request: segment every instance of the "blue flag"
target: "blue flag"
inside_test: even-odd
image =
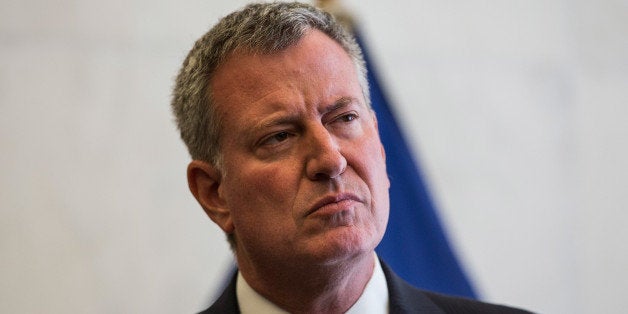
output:
[[[472,287],[456,258],[449,244],[418,167],[390,109],[390,105],[380,85],[363,41],[356,31],[356,39],[361,47],[366,61],[372,106],[377,115],[380,135],[386,151],[386,164],[391,183],[390,194],[390,217],[386,233],[376,252],[403,278],[414,286],[443,293],[475,298],[476,296]]]

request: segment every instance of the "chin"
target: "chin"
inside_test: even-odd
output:
[[[348,226],[335,228],[318,237],[308,245],[308,250],[313,258],[322,262],[327,262],[334,263],[357,258],[366,254],[370,256],[381,239],[381,237],[376,237],[372,234],[367,233],[362,230],[356,230],[356,228]]]

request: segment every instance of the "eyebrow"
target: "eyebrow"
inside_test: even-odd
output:
[[[263,130],[277,126],[282,125],[292,124],[299,119],[299,113],[287,113],[275,118],[267,119],[264,121],[256,123],[247,129],[245,136],[251,138],[255,137],[257,131]],[[322,108],[319,112],[322,116],[334,111],[348,106],[354,103],[358,104],[358,100],[352,97],[342,97],[335,101],[331,104]]]
[[[244,135],[247,138],[253,139],[257,136],[257,132],[277,126],[289,124],[293,123],[298,120],[298,114],[283,114],[279,116],[268,119],[264,119],[264,121],[258,122],[250,126],[246,131]]]
[[[336,101],[332,104],[328,106],[324,107],[324,109],[319,113],[323,114],[345,107],[351,104],[352,103],[357,102],[357,100],[351,97],[342,97]]]
[[[270,119],[269,121],[258,123],[252,127],[254,129],[267,128],[279,125],[288,124],[292,123],[298,119],[299,114],[286,114],[288,115],[283,115],[275,119]],[[322,115],[329,113],[347,106],[353,103],[357,103],[357,99],[350,97],[341,97],[330,105],[324,107],[318,112]]]

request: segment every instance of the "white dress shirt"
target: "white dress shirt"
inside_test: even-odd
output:
[[[346,313],[349,314],[381,314],[388,313],[388,291],[385,276],[377,257],[374,253],[375,264],[373,273],[362,294],[357,301]],[[243,277],[239,271],[237,276],[236,289],[236,294],[241,313],[246,314],[277,314],[288,313],[271,302],[252,289]]]

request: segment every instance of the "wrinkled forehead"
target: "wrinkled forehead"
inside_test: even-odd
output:
[[[234,53],[217,69],[210,83],[213,95],[213,101],[222,121],[231,120],[232,111],[243,113],[240,108],[252,109],[257,106],[273,107],[272,102],[287,105],[304,104],[311,108],[321,105],[328,105],[342,98],[350,98],[367,107],[354,63],[348,53],[336,42],[323,33],[316,31],[309,33],[298,42],[282,51],[264,54],[247,52]]]
[[[326,34],[317,30],[310,30],[298,41],[282,50],[268,52],[240,49],[232,52],[214,72],[209,84],[213,94],[222,94],[227,89],[231,92],[237,91],[241,93],[259,92],[260,86],[265,87],[272,85],[273,80],[282,82],[291,78],[300,82],[303,76],[310,78],[307,82],[313,83],[325,77],[326,82],[333,83],[331,87],[319,86],[323,88],[330,88],[334,85],[345,85],[350,82],[360,84],[360,72],[351,55],[346,51],[342,45]]]

